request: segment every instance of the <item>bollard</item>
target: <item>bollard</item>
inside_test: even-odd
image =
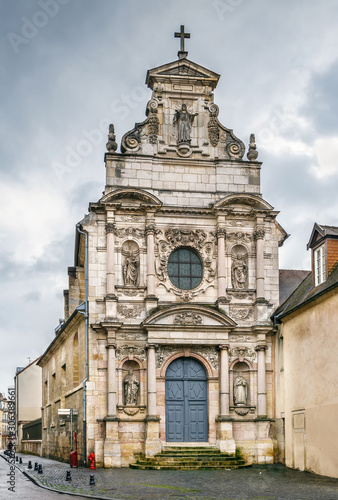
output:
[[[16,461],[17,463],[19,459],[17,455],[16,457]]]
[[[90,474],[90,480],[89,485],[95,485],[95,481],[94,476],[93,474]]]
[[[34,465],[34,471],[37,471],[38,469],[38,462],[35,462]]]
[[[23,457],[19,457],[19,463],[22,464],[23,463],[22,458]]]
[[[38,467],[38,473],[42,474],[43,472],[42,468],[42,464],[39,464]]]
[[[67,470],[66,475],[66,481],[71,481],[72,479],[70,470]]]
[[[28,469],[32,469],[32,462],[30,461],[28,461]]]

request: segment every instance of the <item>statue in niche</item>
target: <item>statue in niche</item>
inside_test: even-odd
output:
[[[125,376],[123,384],[124,384],[124,393],[125,405],[135,405],[137,404],[139,388],[140,383],[137,377],[134,373],[132,367],[130,367],[128,371],[128,374]]]
[[[187,109],[186,104],[182,104],[181,110],[176,110],[174,118],[173,123],[178,125],[178,136],[177,140],[178,144],[183,143],[190,143],[191,139],[190,137],[192,124],[194,117],[198,115],[198,113],[190,113]]]
[[[131,286],[135,287],[138,285],[139,269],[139,249],[136,243],[132,241],[128,241],[123,245],[122,250],[122,255],[124,256],[123,271],[124,286]]]
[[[245,379],[242,375],[238,375],[234,381],[234,401],[235,405],[246,405],[247,403],[247,382]]]
[[[248,269],[247,270],[246,256],[238,253],[233,259],[231,270],[232,287],[235,289],[244,289],[246,285]]]

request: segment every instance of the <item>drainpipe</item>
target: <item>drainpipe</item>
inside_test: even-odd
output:
[[[87,467],[87,453],[86,438],[87,434],[86,429],[86,383],[89,377],[88,350],[88,322],[89,318],[88,303],[88,233],[80,230],[80,224],[77,224],[76,227],[79,233],[85,236],[85,312],[79,311],[82,314],[84,314],[85,320],[85,342],[86,364],[86,376],[83,382],[83,439],[84,461],[84,466]]]

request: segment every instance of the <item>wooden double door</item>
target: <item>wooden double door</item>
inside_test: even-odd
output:
[[[206,372],[202,364],[193,358],[187,357],[183,357],[175,360],[168,366],[166,373],[165,393],[166,415],[166,442],[208,442],[208,437],[207,386],[207,379]]]

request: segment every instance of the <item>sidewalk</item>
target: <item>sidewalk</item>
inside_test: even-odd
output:
[[[38,485],[58,492],[78,495],[94,499],[133,500],[338,500],[338,479],[334,479],[289,469],[281,465],[263,466],[254,466],[248,469],[228,470],[164,471],[151,471],[133,470],[128,468],[114,469],[98,469],[94,471],[83,468],[71,469],[68,464],[31,455],[17,454],[23,461],[23,465],[16,462],[16,466],[27,476]],[[33,468],[35,462],[41,463],[43,468],[43,474],[27,468],[28,460],[32,461]],[[89,486],[90,473],[94,473],[95,485]],[[71,470],[72,481],[66,481],[66,470]]]

